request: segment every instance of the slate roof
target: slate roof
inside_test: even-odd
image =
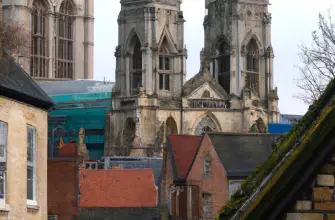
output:
[[[99,170],[90,170],[82,169],[80,172],[80,208],[89,208],[100,207],[104,208],[129,207],[155,207],[157,204],[158,194],[154,179],[153,173],[151,169],[143,169],[127,170],[121,169]]]
[[[94,92],[111,92],[114,85],[114,83],[94,80],[71,80],[69,81],[62,81],[44,82],[40,82],[39,84],[42,89],[49,95],[54,95],[73,94],[79,93]]]
[[[51,108],[54,104],[52,100],[39,86],[21,67],[21,66],[14,61],[14,59],[10,58],[7,54],[3,54],[5,55],[1,58],[0,65],[0,94],[9,98],[32,105],[39,108],[47,110]]]
[[[217,92],[223,96],[225,100],[230,100],[231,98],[230,96],[223,88],[211,75],[208,70],[204,70],[204,68],[202,68],[202,70],[190,79],[188,81],[187,80],[183,86],[183,96],[187,96],[191,94],[194,90],[198,89],[199,87],[207,82],[214,87]]]
[[[232,198],[222,210],[219,216],[219,220],[256,220],[260,219],[275,220],[279,218],[285,213],[292,208],[295,203],[300,197],[305,187],[310,185],[322,165],[330,160],[335,151],[335,84],[335,80],[331,80],[324,93],[310,106],[308,111],[294,126],[290,131],[277,139],[274,145],[274,151],[259,169],[255,170],[252,174],[231,197]]]
[[[190,170],[199,147],[203,136],[177,135],[175,136],[168,136],[168,151],[171,159],[172,167],[173,172],[175,181],[181,181],[186,179],[188,174]]]
[[[227,177],[247,177],[253,172],[255,168],[262,164],[271,155],[272,151],[272,146],[274,142],[280,135],[274,134],[250,134],[228,133],[207,133],[223,165],[227,172]]]

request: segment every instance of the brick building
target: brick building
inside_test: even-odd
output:
[[[164,154],[164,159],[162,175],[162,190],[163,200],[168,202],[169,211],[171,216],[187,219],[209,218],[213,217],[218,213],[222,206],[226,205],[231,193],[240,185],[242,181],[249,176],[256,167],[265,161],[272,151],[272,144],[279,135],[261,134],[244,134],[222,133],[208,133],[203,136],[172,136],[168,137],[168,145],[167,150]]]
[[[335,96],[335,80],[332,80],[320,98],[311,105],[308,112],[297,122],[292,130],[277,140],[274,145],[274,151],[269,158],[259,169],[255,170],[251,176],[232,197],[227,206],[223,208],[218,219],[227,220],[295,220],[330,220],[335,219],[335,204],[334,193],[335,183],[334,179],[335,169],[335,104],[334,100]]]

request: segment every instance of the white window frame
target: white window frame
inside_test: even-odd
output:
[[[32,130],[34,135],[33,136],[33,162],[29,162],[27,156],[27,171],[29,166],[33,168],[33,199],[31,200],[27,198],[27,205],[36,206],[37,206],[37,201],[36,197],[37,193],[36,180],[36,164],[37,140],[37,132],[35,127],[28,125],[27,128],[27,152],[28,150],[28,140],[29,130]],[[27,175],[27,184],[28,182],[28,173]],[[27,193],[28,191],[28,183],[27,185]]]
[[[5,165],[5,170],[1,172],[5,172],[3,174],[4,181],[4,197],[2,200],[0,197],[0,207],[3,208],[5,207],[6,203],[6,171],[7,163],[6,165],[7,149],[7,143],[8,129],[8,125],[6,122],[2,121],[0,121],[0,142],[1,144],[1,141],[4,146],[4,156],[2,157],[0,157],[0,163],[1,163]]]

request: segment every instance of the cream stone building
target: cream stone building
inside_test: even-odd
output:
[[[43,220],[47,219],[48,210],[47,203],[47,127],[48,110],[54,105],[52,101],[39,87],[35,81],[30,78],[28,74],[23,71],[21,67],[8,57],[5,58],[1,57],[0,62],[1,71],[0,72],[0,166],[0,220]]]
[[[26,54],[19,57],[19,62],[28,73],[36,80],[42,81],[51,80],[93,79],[93,58],[94,36],[94,0],[2,0],[3,4],[3,15],[5,23],[21,27],[26,31],[31,39],[30,51]]]
[[[274,56],[271,44],[271,15],[268,11],[269,0],[239,0],[235,1],[221,0],[205,0],[206,15],[203,23],[205,36],[204,48],[201,52],[201,68],[198,74],[186,82],[186,67],[187,51],[184,45],[184,26],[185,20],[181,8],[182,0],[141,0],[137,1],[127,0],[121,0],[121,10],[118,17],[119,29],[119,43],[116,49],[116,80],[113,92],[113,112],[108,115],[105,145],[105,155],[120,154],[119,150],[125,150],[125,154],[137,155],[140,151],[133,148],[153,148],[157,150],[165,143],[167,134],[182,134],[199,135],[207,131],[234,132],[266,132],[267,122],[278,122],[280,116],[278,106],[277,88],[273,85],[273,62]]]

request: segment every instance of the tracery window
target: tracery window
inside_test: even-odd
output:
[[[74,64],[73,35],[74,13],[73,7],[70,0],[64,0],[60,7],[60,11],[58,21],[58,46],[57,59],[56,78],[74,79]]]
[[[33,77],[48,77],[48,54],[47,21],[47,8],[45,4],[44,5],[42,0],[34,0],[33,5],[32,14],[31,35],[32,33],[31,40],[32,40],[31,45],[31,56],[30,75]]]
[[[224,88],[227,93],[230,93],[230,48],[229,44],[223,41],[224,42],[221,42],[219,46],[218,51],[219,52],[217,57],[218,65],[218,80],[220,85]]]
[[[247,80],[246,84],[248,87],[256,92],[260,91],[259,90],[259,50],[256,42],[255,39],[253,39],[248,43],[247,48],[247,56],[246,60],[247,64],[246,68],[247,72]]]
[[[164,90],[168,91],[172,88],[170,88],[170,84],[171,64],[171,56],[167,46],[169,44],[168,43],[165,37],[160,48],[159,55],[159,90]]]

